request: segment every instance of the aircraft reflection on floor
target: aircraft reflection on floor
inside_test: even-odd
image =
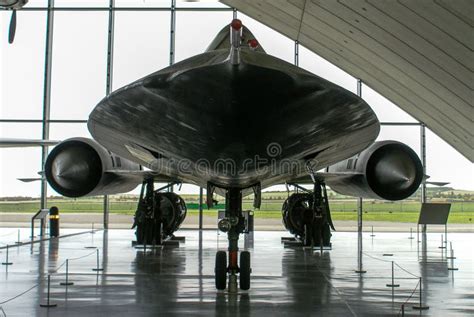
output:
[[[314,254],[309,250],[294,249],[293,252],[285,252],[282,257],[282,266],[283,276],[286,277],[286,288],[294,299],[291,303],[295,312],[302,308],[305,311],[313,311],[317,313],[325,311],[329,311],[326,306],[334,301],[334,295],[337,297],[330,282],[332,269],[331,266],[331,257],[329,252],[323,252],[322,256],[318,253]],[[299,257],[303,257],[303,262],[294,262],[295,256],[294,252],[300,253]],[[316,286],[310,292],[303,286],[308,284]],[[342,308],[338,312],[341,316],[347,313],[347,309]]]
[[[380,233],[374,238],[362,234],[364,249],[362,260],[366,274],[355,274],[354,269],[358,266],[357,234],[339,232],[333,236],[338,245],[330,253],[302,249],[284,248],[279,241],[284,232],[255,232],[253,261],[258,264],[253,273],[258,286],[246,292],[240,291],[234,294],[215,290],[212,267],[215,249],[225,249],[224,236],[217,236],[215,231],[182,231],[187,241],[178,248],[149,249],[146,253],[129,246],[133,231],[111,230],[94,234],[93,245],[99,249],[103,271],[98,273],[91,270],[96,265],[94,251],[84,248],[91,245],[92,235],[88,234],[37,243],[32,246],[22,246],[12,253],[13,266],[0,273],[0,302],[24,291],[52,272],[67,259],[92,253],[89,257],[73,262],[70,268],[70,278],[75,284],[66,288],[58,283],[64,279],[64,268],[52,276],[52,299],[58,306],[49,312],[58,316],[75,313],[91,317],[127,313],[131,315],[160,314],[211,316],[232,316],[238,314],[261,316],[292,316],[318,314],[326,316],[392,316],[397,314],[401,304],[410,296],[418,282],[417,278],[397,269],[396,282],[400,284],[393,296],[386,284],[390,279],[390,263],[392,259],[413,275],[423,275],[424,300],[431,308],[422,315],[468,315],[474,312],[471,297],[472,291],[473,255],[470,249],[471,234],[450,234],[457,251],[459,271],[447,273],[446,256],[438,249],[439,235],[428,234],[424,243],[408,240],[406,234]],[[46,289],[44,282],[39,288],[3,306],[8,315],[34,316],[45,314],[38,304],[44,301]],[[414,314],[411,306],[418,301],[416,292],[409,303],[410,314]],[[389,259],[381,255],[388,252],[394,255]],[[241,241],[240,247],[244,248],[245,241]]]

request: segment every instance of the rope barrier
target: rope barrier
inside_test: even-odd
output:
[[[50,273],[57,273],[61,267],[62,268],[65,264],[66,262],[65,260],[62,264],[53,271],[50,271]]]
[[[399,317],[402,312],[404,307],[412,298],[414,294],[420,285],[420,280],[422,279],[418,276],[410,272],[398,264],[395,261],[391,261],[378,258],[368,254],[364,252],[361,252],[365,255],[373,259],[383,262],[390,262],[397,266],[400,269],[406,273],[412,276],[415,278],[420,279],[410,295],[407,299],[401,306],[399,311],[397,315]]]
[[[0,302],[0,305],[2,305],[14,300],[20,297],[29,292],[40,285],[46,279],[44,278],[27,290],[11,298],[4,301]],[[83,256],[78,257],[74,258],[68,259],[69,261],[74,260],[85,258],[97,252],[95,249],[94,251]],[[66,263],[66,259],[62,264],[57,267],[57,268],[50,272],[54,274],[58,272]]]
[[[41,284],[41,280],[40,282],[36,284],[27,290],[19,294],[14,297],[9,299],[2,302],[0,302],[0,305],[2,305],[14,300],[29,292],[40,285]]]
[[[394,261],[393,261],[396,266],[403,271],[408,274],[414,277],[414,278],[418,278],[420,277],[410,272],[402,267]],[[386,260],[375,257],[368,254],[364,252],[361,252],[365,255],[373,259],[378,260],[384,262],[393,262],[390,260]]]
[[[402,311],[402,307],[407,304],[410,299],[411,299],[418,288],[420,284],[420,281],[418,281],[418,282],[414,289],[410,295],[404,303],[402,304],[398,313],[397,316],[401,316],[400,315]]]
[[[78,260],[89,256],[96,253],[96,250],[94,250],[94,251],[83,256],[78,257],[74,258],[70,258],[68,259],[69,261]]]
[[[395,262],[394,263],[395,265],[403,271],[408,274],[416,278],[418,278],[420,277],[412,273],[405,269]]]
[[[375,257],[368,254],[364,252],[362,252],[363,254],[373,259],[378,260],[383,262],[387,262],[389,263],[393,261],[389,260],[386,260]]]

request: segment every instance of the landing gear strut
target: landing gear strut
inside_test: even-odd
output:
[[[238,245],[239,235],[245,231],[245,219],[242,212],[242,194],[240,189],[236,188],[229,188],[226,193],[226,203],[225,218],[220,220],[219,225],[220,230],[227,233],[229,245],[228,250],[228,258],[225,251],[218,251],[216,255],[215,276],[216,289],[222,290],[226,288],[226,281],[228,276],[228,286],[229,292],[237,292],[237,274],[239,274],[240,282],[240,289],[247,290],[250,288],[250,276],[251,272],[250,261],[250,254],[247,250],[240,253],[240,267],[238,259]]]
[[[143,182],[134,223],[132,229],[136,227],[136,232],[137,244],[142,245],[162,245],[163,240],[172,236],[175,231],[179,229],[186,216],[187,210],[183,199],[174,193],[170,192],[163,192],[161,191],[178,183],[172,183],[164,187],[154,190],[154,183],[153,179],[148,179]]]
[[[303,191],[302,193],[296,193],[291,195],[285,202],[282,209],[284,225],[289,232],[293,234],[302,241],[304,246],[311,247],[331,247],[331,228],[335,231],[332,221],[330,212],[325,184],[321,181],[315,179],[313,191],[310,191],[304,188],[294,184],[293,185]]]

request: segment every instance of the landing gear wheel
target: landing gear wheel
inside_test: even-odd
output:
[[[217,289],[219,290],[223,290],[226,288],[227,268],[227,255],[225,251],[219,251],[216,253],[215,270],[215,284]]]
[[[325,224],[323,227],[322,235],[323,241],[323,245],[329,247],[331,246],[331,244],[330,242],[332,234],[331,233],[329,224]]]
[[[244,290],[248,290],[250,287],[250,275],[251,271],[250,262],[250,253],[247,251],[243,251],[240,255],[240,289]]]
[[[304,224],[304,240],[303,243],[305,244],[303,245],[308,247],[312,245],[313,240],[312,239],[312,231],[310,227],[312,225],[308,224]]]

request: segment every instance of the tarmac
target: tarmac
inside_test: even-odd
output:
[[[103,213],[66,213],[60,215],[61,226],[64,228],[93,228],[102,228],[103,218]],[[415,233],[417,229],[417,223],[390,222],[382,221],[363,221],[363,231],[368,232],[375,230],[381,232],[410,232],[410,228]],[[27,228],[31,227],[31,218],[34,214],[22,213],[0,213],[0,227],[6,227]],[[255,229],[262,231],[287,231],[284,227],[281,219],[271,218],[255,218]],[[110,229],[129,229],[133,223],[133,215],[109,214]],[[336,221],[334,223],[337,231],[350,232],[357,232],[357,221]],[[474,224],[448,224],[449,232],[457,232],[474,233]],[[199,224],[199,220],[198,216],[189,214],[186,218],[181,228],[184,229],[197,229]],[[203,229],[217,229],[217,221],[216,217],[204,215],[203,218]],[[428,232],[444,232],[444,226],[434,225],[428,227]]]

